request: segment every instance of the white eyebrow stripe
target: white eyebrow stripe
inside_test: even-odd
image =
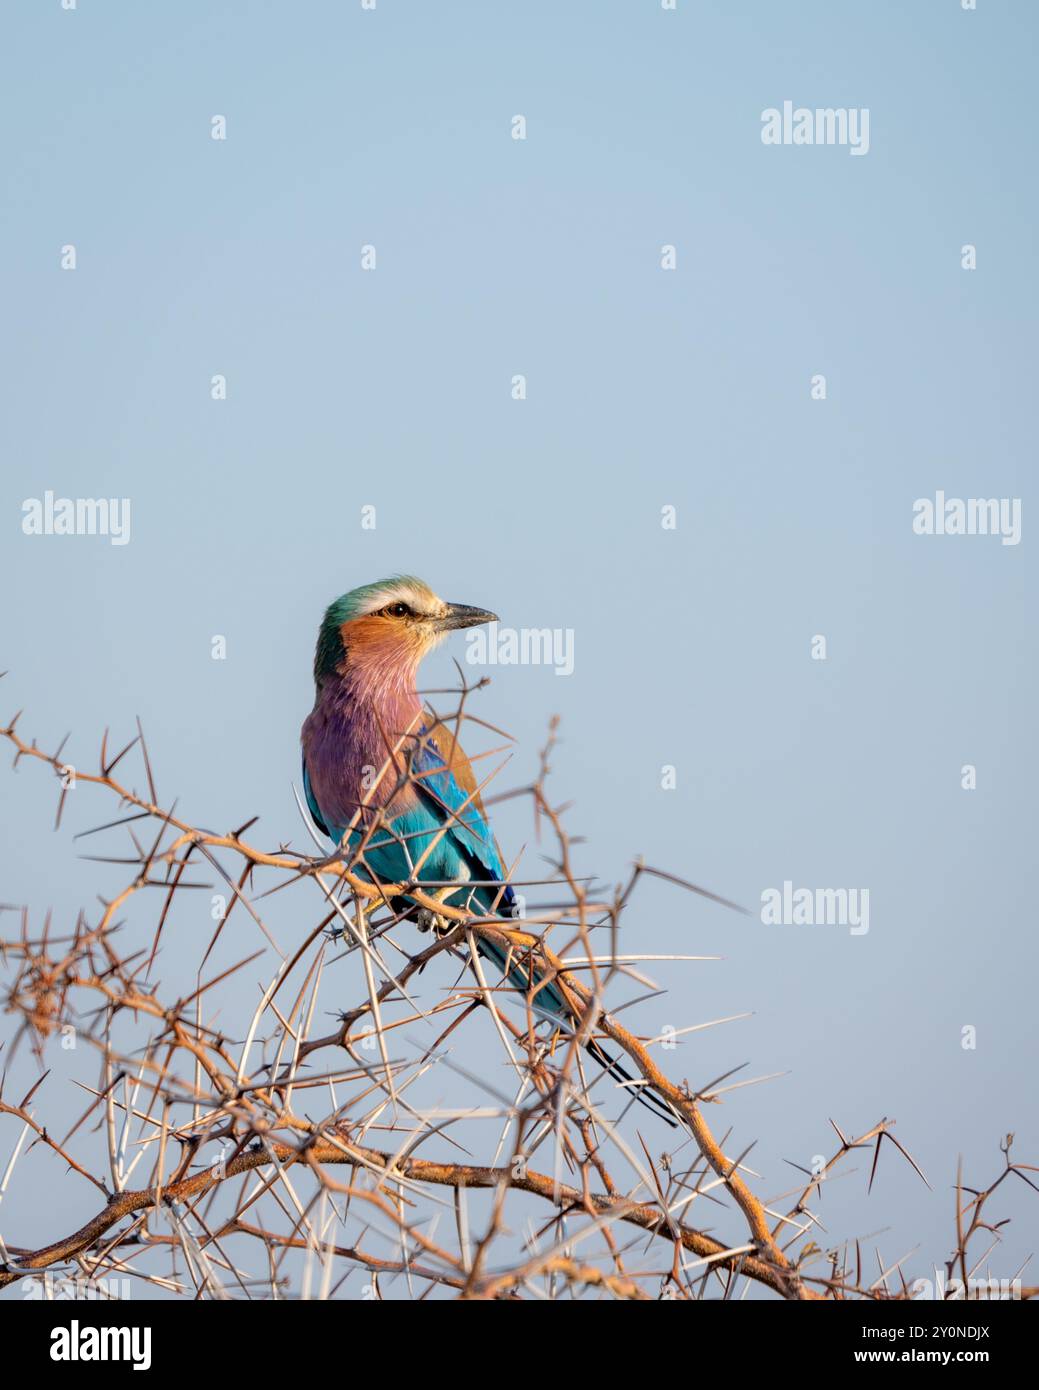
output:
[[[440,616],[446,609],[446,605],[437,596],[406,583],[390,586],[369,598],[359,612],[357,616],[366,616],[378,611],[395,602],[404,602],[417,613],[424,616]]]

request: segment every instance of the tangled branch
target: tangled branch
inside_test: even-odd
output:
[[[0,939],[8,1012],[17,1022],[7,1055],[8,1073],[24,1044],[40,1069],[56,1043],[87,1044],[100,1069],[84,1110],[58,1140],[37,1113],[44,1097],[55,1099],[51,1072],[36,1077],[17,1103],[0,1098],[0,1116],[17,1136],[0,1195],[30,1151],[48,1152],[102,1195],[100,1209],[69,1235],[35,1247],[0,1243],[0,1289],[50,1270],[93,1286],[128,1276],[175,1294],[214,1297],[334,1296],[353,1271],[364,1271],[366,1296],[384,1297],[384,1286],[478,1300],[586,1294],[623,1299],[736,1297],[752,1286],[794,1300],[909,1297],[901,1268],[866,1285],[848,1246],[817,1247],[812,1205],[823,1179],[856,1148],[891,1146],[913,1163],[884,1120],[840,1146],[785,1210],[758,1194],[743,1152],[733,1158],[706,1118],[707,1107],[722,1104],[725,1077],[695,1087],[672,1080],[653,1056],[656,1042],[626,1029],[608,1002],[626,982],[647,983],[640,959],[620,954],[621,923],[643,878],[656,875],[719,903],[717,896],[639,863],[623,889],[596,895],[573,869],[571,839],[546,790],[554,728],[534,784],[507,794],[530,800],[536,832],[553,843],[551,876],[530,886],[558,898],[516,920],[447,906],[428,881],[379,884],[364,872],[368,830],[355,847],[328,855],[259,847],[245,838],[253,822],[222,834],[205,830],[160,801],[142,731],[113,756],[103,739],[97,772],[84,772],[20,736],[17,717],[0,732],[20,762],[46,767],[59,780],[57,826],[74,790],[92,787],[117,802],[118,816],[83,834],[125,835],[131,852],[102,860],[124,866],[128,879],[92,922],[82,912],[65,936],[21,910],[18,932]],[[157,966],[187,951],[181,904],[190,891],[217,887],[225,903],[186,990],[168,991],[153,977]],[[1033,1184],[1028,1166],[1011,1162],[1008,1140],[1002,1177],[968,1202],[957,1188],[957,1244],[946,1270],[969,1276],[968,1246],[981,1234],[999,1235],[983,1209],[1006,1177]],[[314,1026],[326,973],[344,962],[364,981],[365,993],[324,1033]],[[677,1122],[674,1152],[654,1156],[630,1122],[634,1105],[652,1093]],[[454,1047],[486,1019],[512,1088],[455,1062]],[[488,977],[474,945],[486,937],[527,969],[527,993]],[[610,1044],[631,1066],[630,1083],[590,1071],[583,1048],[588,1042]],[[422,1098],[430,1079],[450,1072],[465,1101],[451,1110]],[[417,980],[449,971],[456,981],[434,1005],[421,1005],[410,993]],[[548,982],[566,999],[573,1025],[546,1020],[536,997]],[[252,1014],[243,1006],[244,968],[273,960]],[[413,950],[414,905],[436,914],[444,929]],[[416,775],[400,742],[378,774],[404,783]],[[299,944],[283,952],[264,903],[273,896]],[[231,917],[256,948],[225,962]],[[134,753],[147,788],[138,793],[120,771]],[[458,1156],[473,1141],[494,1157],[476,1163]],[[464,688],[449,724],[471,721]],[[81,1077],[60,1083],[64,1116]],[[144,1186],[129,1186],[141,1163],[151,1168]],[[158,890],[157,914],[138,910]],[[372,1145],[372,1132],[390,1134],[391,1144]],[[103,1151],[107,1176],[90,1170]],[[446,1216],[454,1235],[436,1234]],[[416,1025],[434,1036],[416,1043]]]

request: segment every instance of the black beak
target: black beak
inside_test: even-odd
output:
[[[450,603],[448,607],[448,612],[442,617],[435,620],[435,626],[442,631],[448,631],[498,621],[498,616],[492,612],[466,605]]]

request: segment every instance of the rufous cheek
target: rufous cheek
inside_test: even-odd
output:
[[[436,645],[437,635],[423,625],[408,623],[394,623],[384,618],[371,615],[345,622],[340,629],[340,634],[348,655],[348,665],[358,672],[364,672],[402,675],[414,669],[425,655]]]

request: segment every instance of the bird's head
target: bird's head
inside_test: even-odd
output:
[[[315,661],[315,678],[319,686],[328,679],[352,673],[370,683],[381,683],[399,687],[412,682],[419,663],[451,631],[498,620],[495,614],[483,609],[442,600],[422,581],[410,576],[396,576],[354,589],[332,603],[326,612],[319,636]]]

